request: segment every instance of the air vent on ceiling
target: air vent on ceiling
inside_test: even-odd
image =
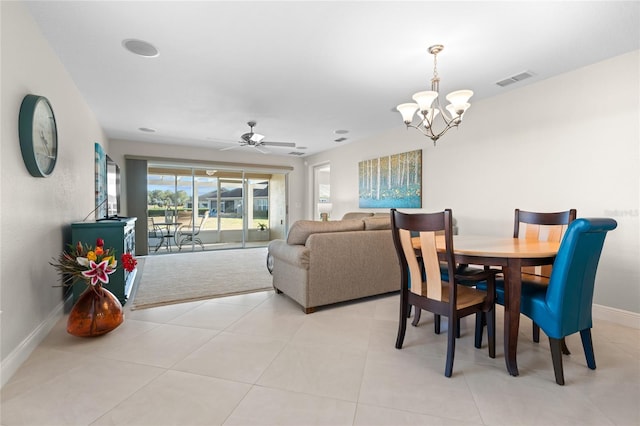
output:
[[[294,151],[290,152],[287,154],[292,155],[300,156],[304,155],[304,152]]]
[[[520,81],[531,77],[535,74],[529,71],[526,71],[507,78],[497,82],[496,84],[502,87],[503,87],[516,83]]]
[[[348,139],[345,137],[341,137],[336,139],[333,141],[338,142],[342,142]]]

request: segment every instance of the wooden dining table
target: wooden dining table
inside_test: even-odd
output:
[[[534,266],[552,264],[559,248],[560,243],[527,239],[486,236],[456,235],[453,239],[455,261],[459,264],[471,264],[502,268],[504,274],[505,288],[504,321],[504,343],[505,361],[508,372],[515,377],[519,374],[516,359],[520,313],[521,285],[521,267],[526,266]],[[445,248],[444,237],[436,237],[436,243],[438,250],[444,252]],[[419,248],[419,239],[413,238],[414,247]]]

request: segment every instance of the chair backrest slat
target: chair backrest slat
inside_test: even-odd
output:
[[[409,230],[400,229],[399,234],[403,251],[407,262],[410,282],[411,284],[410,291],[417,294],[422,295],[426,292],[424,280],[423,281],[419,262],[412,244],[412,236]]]
[[[514,231],[514,238],[534,239],[542,241],[557,242],[561,241],[569,225],[576,217],[576,209],[566,210],[568,211],[546,213],[525,211],[517,209],[515,210]],[[522,272],[525,273],[549,278],[552,270],[552,265],[543,265],[539,266],[522,267]]]

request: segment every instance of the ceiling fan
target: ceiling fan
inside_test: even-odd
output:
[[[221,151],[229,150],[234,149],[240,147],[249,146],[254,148],[260,152],[264,154],[270,153],[262,147],[270,146],[277,147],[295,147],[295,143],[283,142],[276,142],[264,141],[265,136],[257,133],[254,133],[253,128],[258,124],[254,121],[250,121],[246,124],[248,124],[250,128],[250,132],[242,134],[240,142],[238,141],[239,145],[231,146],[233,147],[222,148]]]

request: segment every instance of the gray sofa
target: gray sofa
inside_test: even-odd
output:
[[[355,212],[346,214],[342,220],[325,222],[311,221],[297,221],[291,227],[286,240],[274,240],[268,245],[269,254],[273,259],[273,286],[278,293],[283,293],[301,305],[306,313],[310,313],[321,306],[400,290],[400,269],[391,234],[389,214],[378,214]]]

